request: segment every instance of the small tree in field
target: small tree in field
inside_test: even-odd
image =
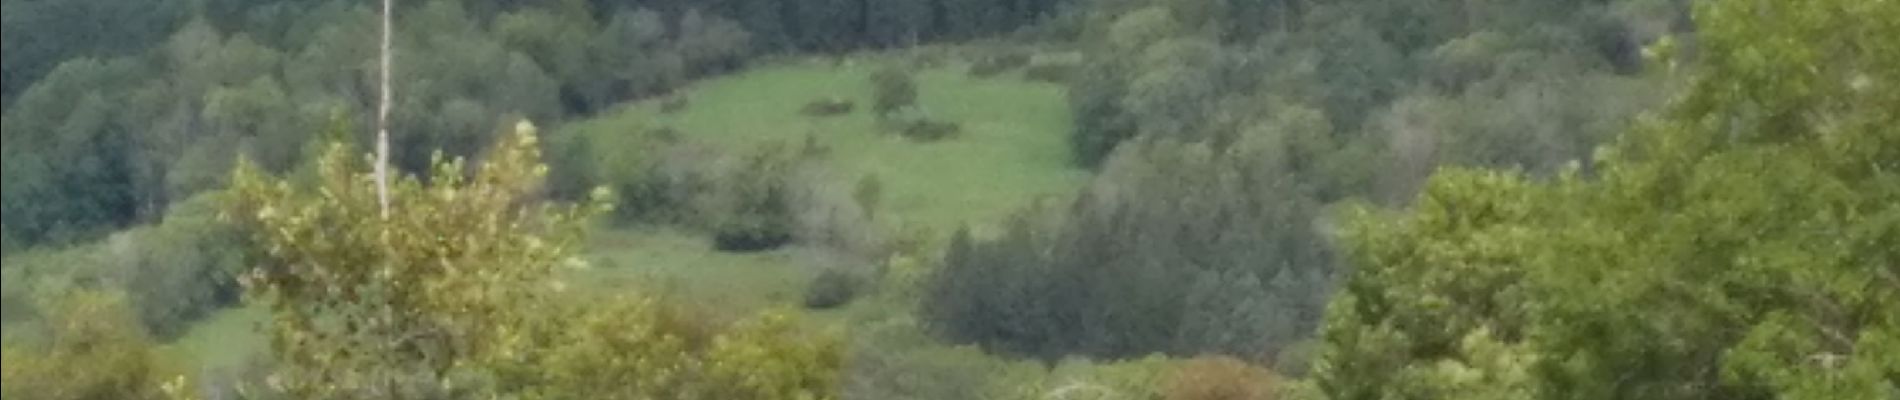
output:
[[[1270,371],[1227,356],[1202,356],[1187,361],[1177,368],[1169,381],[1165,394],[1166,400],[1275,400],[1277,377]]]
[[[887,67],[874,72],[870,78],[873,88],[874,105],[873,110],[878,117],[883,117],[905,108],[915,106],[917,91],[916,85],[910,73],[897,67]]]

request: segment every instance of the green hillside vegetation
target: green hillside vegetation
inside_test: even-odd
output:
[[[920,104],[948,104],[945,120],[973,121],[957,139],[921,144],[883,131],[867,110],[831,118],[800,115],[796,109],[815,98],[838,97],[866,105],[870,102],[868,72],[877,62],[897,62],[895,57],[872,55],[848,60],[860,68],[815,61],[797,61],[699,82],[675,94],[692,100],[687,109],[674,113],[660,113],[662,98],[632,104],[606,116],[570,123],[555,135],[592,135],[637,134],[654,126],[675,126],[687,140],[703,140],[718,148],[740,153],[758,143],[814,137],[831,150],[822,161],[825,173],[841,180],[870,175],[886,183],[877,222],[894,232],[908,227],[946,233],[964,225],[980,226],[1002,220],[1002,214],[1044,198],[1057,198],[1075,190],[1087,173],[1068,164],[1063,138],[1069,126],[1060,86],[1005,77],[986,79],[971,77],[956,67],[933,68],[920,74]],[[604,229],[584,251],[593,267],[562,274],[576,288],[607,293],[650,292],[666,294],[711,313],[733,317],[800,300],[814,276],[827,267],[793,249],[756,253],[717,252],[701,232],[675,227],[638,225]],[[227,366],[243,357],[230,353],[262,349],[256,346],[206,346],[197,344],[250,336],[241,320],[255,320],[253,315],[227,312],[214,317],[182,340],[189,348],[203,350],[207,365]],[[638,157],[652,149],[601,149],[607,153]],[[754,115],[758,118],[726,118],[730,115]]]
[[[37,400],[623,399],[634,400],[1900,400],[1900,99],[1899,0],[1419,0],[0,0],[0,372],[0,397]]]

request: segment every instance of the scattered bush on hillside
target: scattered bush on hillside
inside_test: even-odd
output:
[[[1024,51],[1008,49],[993,51],[977,56],[968,69],[969,75],[977,77],[991,77],[1007,71],[1021,67],[1029,63],[1031,55]]]
[[[854,187],[852,194],[853,199],[863,211],[866,219],[875,219],[876,214],[883,197],[883,183],[874,172],[860,178]]]
[[[689,98],[683,94],[677,94],[667,97],[662,100],[660,104],[660,111],[664,114],[673,114],[687,109],[690,104]]]
[[[799,156],[809,159],[821,159],[830,155],[832,147],[823,141],[816,132],[807,132],[803,142],[798,151]]]
[[[724,251],[755,251],[771,249],[792,241],[795,226],[790,177],[798,166],[799,157],[782,143],[763,146],[739,158],[737,164],[723,170],[714,183],[717,187],[701,205],[711,207],[700,215],[710,216],[715,248]]]
[[[836,116],[850,113],[855,107],[855,103],[849,100],[837,97],[826,97],[809,101],[800,109],[800,113],[807,116],[820,117]]]
[[[897,66],[886,66],[874,72],[869,78],[873,86],[873,111],[881,118],[886,117],[895,112],[915,106],[918,93],[917,85],[909,72]]]
[[[807,289],[804,301],[805,307],[815,309],[828,309],[846,304],[858,296],[860,288],[864,285],[864,279],[838,268],[829,268],[819,273],[811,282]]]
[[[549,159],[548,191],[557,199],[579,201],[587,199],[598,186],[608,188],[617,195],[613,216],[616,222],[671,218],[670,214],[679,199],[667,195],[666,176],[662,174],[669,154],[683,150],[667,139],[672,128],[637,126],[623,129],[568,129],[549,136],[545,146]]]
[[[882,227],[871,219],[871,213],[853,197],[857,195],[848,184],[819,166],[804,166],[790,176],[788,184],[794,190],[789,204],[794,213],[794,239],[804,245],[817,247],[830,253],[841,262],[852,264],[871,264],[885,257],[889,250],[889,241]]]
[[[941,121],[926,119],[921,119],[903,123],[901,133],[904,137],[914,140],[927,142],[941,140],[953,137],[961,132],[961,125],[954,122]]]

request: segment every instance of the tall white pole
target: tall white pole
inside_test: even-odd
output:
[[[391,72],[391,28],[392,0],[383,0],[382,29],[380,52],[380,96],[378,106],[378,134],[376,148],[376,163],[374,167],[374,178],[376,182],[381,215],[382,219],[387,219],[389,214],[388,171],[389,140],[388,135],[388,115],[390,110],[391,88],[390,80]]]

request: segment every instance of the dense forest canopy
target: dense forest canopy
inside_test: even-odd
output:
[[[1889,0],[709,0],[0,0],[0,176],[0,330],[6,397],[37,399],[257,398],[1000,399],[1900,399],[1900,57],[1900,2]],[[388,186],[373,155],[382,143],[390,149]],[[376,118],[383,89],[391,91],[387,123]]]

